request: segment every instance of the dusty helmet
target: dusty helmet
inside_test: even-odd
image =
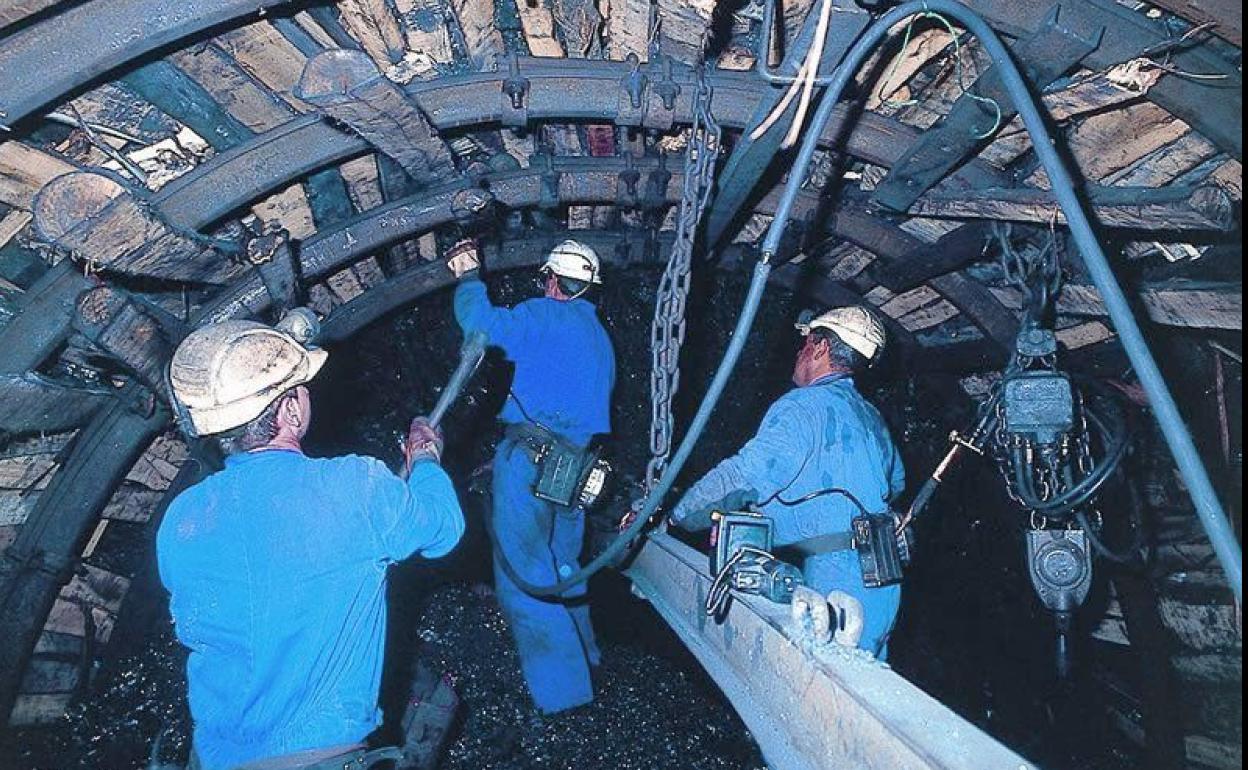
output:
[[[601,284],[601,270],[599,257],[592,248],[578,241],[569,239],[562,242],[553,248],[542,267],[543,272],[548,270],[558,276],[594,284]]]
[[[795,326],[805,336],[815,329],[826,329],[834,333],[846,344],[869,360],[873,360],[886,343],[886,335],[885,328],[876,314],[860,306],[847,306],[829,310],[818,316],[807,320],[799,320]]]
[[[242,426],[256,418],[285,391],[310,381],[322,367],[328,354],[321,349],[307,349],[287,333],[257,322],[232,320],[199,328],[185,338],[174,353],[169,368],[169,383],[173,396],[197,435],[212,435]]]

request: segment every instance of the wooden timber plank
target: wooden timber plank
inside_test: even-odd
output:
[[[1129,68],[1129,63],[1105,71],[1085,74],[1077,78],[1067,87],[1041,95],[1041,103],[1052,122],[1063,124],[1092,112],[1105,111],[1119,105],[1141,101],[1163,73],[1158,69]],[[1005,166],[1021,157],[1032,146],[1030,136],[1021,120],[1015,117],[999,132],[993,141],[980,155],[982,159],[999,166]]]
[[[623,61],[630,55],[636,55],[640,61],[648,61],[652,6],[650,0],[610,0],[607,12],[606,33],[608,41],[607,52],[611,59]]]
[[[307,11],[300,11],[292,16],[292,20],[301,28],[322,48],[329,48],[344,47]],[[359,47],[352,40],[352,47]]]
[[[901,326],[911,332],[916,332],[934,327],[959,315],[959,309],[947,300],[941,299],[931,304],[913,311],[897,319]]]
[[[1145,285],[1136,292],[1150,319],[1159,324],[1175,327],[1242,330],[1242,286],[1238,284],[1213,284],[1197,282],[1173,281],[1165,283]],[[1069,315],[1104,317],[1108,314],[1094,286],[1066,283],[1058,297],[1057,312]],[[991,291],[1004,306],[1014,308],[1021,308],[1021,296],[1015,289],[995,288]]]
[[[702,60],[704,48],[710,34],[710,27],[717,0],[657,0],[657,13],[659,21],[659,43],[661,52],[689,64],[697,64]]]
[[[303,72],[297,88],[298,95],[342,123],[400,164],[411,178],[422,185],[443,182],[456,173],[449,149],[416,103],[396,85],[382,76],[366,55],[356,51],[330,50],[313,57]]]
[[[293,239],[306,239],[317,231],[311,207],[303,185],[295,183],[252,205],[253,213],[268,227],[279,227],[286,230]]]
[[[0,5],[0,29],[29,18],[53,8],[58,5],[70,5],[69,0],[8,0]]]
[[[1242,189],[1243,175],[1242,164],[1236,160],[1228,160],[1217,168],[1209,177],[1210,181],[1217,184],[1227,191],[1235,201],[1242,201]]]
[[[373,156],[365,156],[342,163],[340,171],[347,186],[349,195],[357,211],[364,212],[379,206],[385,201],[379,181],[379,174],[376,161]]]
[[[68,334],[76,306],[77,295],[91,285],[69,259],[63,261],[43,276],[22,296],[21,313],[0,328],[0,374],[13,374],[22,375],[37,367],[60,346]]]
[[[211,146],[219,151],[227,149],[246,140],[253,132],[218,104],[205,88],[169,61],[158,59],[123,75],[120,81],[126,87],[184,124]]]
[[[51,659],[36,655],[32,659],[24,674],[20,687],[23,696],[38,694],[73,693],[79,682],[81,666],[78,660]]]
[[[451,7],[459,21],[468,54],[475,69],[479,71],[497,70],[505,51],[504,41],[495,23],[494,2],[490,0],[451,0]]]
[[[225,31],[215,39],[214,44],[233,59],[241,68],[296,110],[303,111],[307,107],[292,93],[308,58],[299,50],[270,23],[264,20],[232,30]]]
[[[176,136],[182,127],[177,121],[146,100],[139,98],[130,90],[116,83],[106,82],[72,100],[73,111],[64,109],[57,110],[68,117],[75,117],[74,110],[90,124],[96,124],[120,131],[130,136],[151,144]]]
[[[385,0],[340,0],[337,5],[342,25],[358,42],[379,69],[384,70],[403,59],[405,48],[404,34],[398,20]]]
[[[100,408],[111,401],[113,393],[106,389],[71,386],[55,382],[36,373],[0,374],[0,430],[15,435],[61,431],[81,426]]]
[[[1055,335],[1059,343],[1067,349],[1071,351],[1097,344],[1113,338],[1115,336],[1112,330],[1102,321],[1092,321],[1056,330]]]
[[[9,527],[16,527],[24,524],[28,519],[31,511],[35,508],[42,493],[38,490],[0,490],[0,526]]]
[[[1210,141],[1190,130],[1174,142],[1155,150],[1129,166],[1104,178],[1101,184],[1128,187],[1158,187],[1168,184],[1216,155],[1218,150]]]
[[[1198,188],[1101,187],[1088,190],[1093,215],[1101,226],[1114,228],[1175,231],[1191,230],[1225,232],[1234,229],[1234,207],[1230,196],[1218,185],[1206,185]],[[919,198],[910,208],[910,213],[920,216],[943,218],[985,219],[1041,223],[1053,221],[1064,225],[1065,218],[1048,190],[1033,188],[997,188],[953,193],[934,191]]]
[[[122,484],[101,513],[102,519],[140,523],[148,521],[152,513],[160,502],[164,493],[148,489],[136,484]]]
[[[555,22],[562,42],[568,56],[572,58],[601,58],[602,45],[599,33],[602,22],[602,16],[597,6],[596,0],[553,0]]]
[[[0,143],[0,202],[26,211],[32,208],[34,198],[40,189],[54,178],[80,170],[78,166],[55,155],[39,150],[17,141],[11,140]]]
[[[1151,102],[1143,102],[1105,113],[1092,115],[1076,125],[1066,141],[1066,148],[1074,161],[1072,171],[1090,181],[1098,181],[1132,164],[1155,150],[1167,145],[1184,135],[1190,129],[1185,123]],[[1024,180],[1026,184],[1047,189],[1050,185],[1046,174],[1041,168]]]
[[[163,492],[168,489],[188,455],[188,447],[176,433],[164,433],[153,440],[147,448],[138,458],[125,477],[125,481],[138,484],[150,490]]]
[[[451,65],[456,57],[446,16],[447,9],[443,0],[394,0],[395,7],[403,22],[402,27],[406,42],[406,51],[401,61],[392,68],[383,70],[389,78],[399,83],[407,83],[416,78],[430,79],[436,76],[439,66]]]
[[[5,246],[30,223],[32,216],[28,210],[15,209],[6,214],[0,221],[0,249]]]
[[[161,311],[118,288],[108,285],[102,285],[84,293],[79,299],[75,327],[95,345],[137,375],[150,391],[159,393],[163,391],[165,379],[165,366],[183,333],[182,324]]]
[[[1243,5],[1237,0],[1151,0],[1151,4],[1169,11],[1196,24],[1212,24],[1212,32],[1238,47],[1242,49],[1242,21]]]
[[[277,96],[251,77],[224,51],[213,44],[174,52],[169,55],[170,61],[199,85],[224,109],[252,132],[264,132],[288,121],[293,113]]]
[[[212,248],[192,234],[179,232],[158,219],[154,212],[126,188],[111,178],[87,172],[78,172],[57,177],[39,192],[33,204],[35,231],[46,241],[69,253],[79,255],[94,267],[137,275],[189,281],[213,281],[222,275],[223,262]]]
[[[510,0],[516,4],[525,38],[528,44],[530,55],[537,57],[565,57],[564,47],[555,36],[555,24],[552,12],[541,0],[531,5],[528,0]]]

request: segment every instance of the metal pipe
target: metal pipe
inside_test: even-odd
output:
[[[976,14],[954,0],[919,0],[902,4],[880,17],[861,37],[837,69],[804,140],[776,214],[763,243],[763,260],[770,260],[777,250],[792,207],[822,132],[843,89],[860,64],[891,27],[913,15],[939,13],[958,21],[974,34],[999,69],[1001,80],[1031,137],[1035,151],[1051,181],[1052,190],[1128,356],[1148,396],[1158,422],[1237,600],[1242,601],[1242,551],[1190,434],[1083,209],[1071,177],[1056,150],[1039,111],[1020,72],[996,33]]]
[[[429,422],[436,428],[441,422],[449,408],[473,374],[483,359],[487,340],[483,332],[475,331],[467,336],[461,348],[459,363],[429,415]]]

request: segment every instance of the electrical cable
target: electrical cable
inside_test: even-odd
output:
[[[795,500],[789,500],[779,497],[779,491],[764,503],[774,501],[788,507],[793,507],[829,494],[839,494],[845,497],[858,508],[863,515],[872,515],[858,498],[847,490],[837,487],[830,487],[811,492]]]
[[[637,516],[607,549],[581,570],[551,586],[533,586],[517,581],[527,592],[539,596],[557,595],[591,576],[627,548],[657,510],[702,433],[737,362],[755,318],[770,270],[821,136],[845,88],[865,59],[892,27],[916,13],[939,12],[959,21],[976,37],[995,64],[1005,91],[1013,100],[1081,254],[1144,389],[1237,600],[1242,600],[1242,552],[1207,472],[1175,402],[1132,313],[1131,307],[1091,226],[1073,183],[1022,75],[999,37],[981,17],[955,0],[913,0],[889,10],[869,26],[836,68],[789,172],[786,185],[762,245],[760,258],[727,350],[679,448]]]

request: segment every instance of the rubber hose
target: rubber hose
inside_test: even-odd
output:
[[[515,572],[500,549],[501,561],[509,577],[527,593],[536,596],[558,596],[587,579],[614,560],[616,556],[628,547],[658,508],[660,503],[671,487],[707,424],[710,416],[730,377],[747,339],[763,295],[771,268],[769,262],[761,261],[755,267],[753,277],[726,352],[690,426],[676,452],[634,521],[601,553],[588,564],[557,583],[547,586],[541,586],[530,583]]]
[[[1127,353],[1152,404],[1154,413],[1192,496],[1202,522],[1238,600],[1242,602],[1242,556],[1239,545],[1194,444],[1095,234],[1041,115],[1016,64],[994,30],[975,13],[954,0],[914,0],[888,11],[868,27],[837,67],[790,170],[781,200],[763,243],[760,260],[730,346],[682,444],[635,520],[606,550],[574,575],[552,586],[542,587],[520,584],[525,590],[538,596],[558,594],[584,580],[611,561],[645,525],[673,483],[703,429],[736,362],[755,315],[765,282],[820,138],[845,87],[874,47],[899,23],[914,15],[936,12],[961,22],[979,41],[989,55],[1030,136],[1037,155],[1050,180],[1050,185]]]
[[[1242,602],[1242,550],[1193,441],[1104,252],[1097,239],[1068,172],[1023,77],[1001,40],[986,22],[970,9],[954,0],[919,0],[905,3],[884,14],[866,30],[838,67],[824,100],[806,136],[763,246],[765,260],[775,255],[808,165],[843,87],[875,45],[895,25],[913,15],[935,12],[961,22],[988,54],[1029,135],[1037,155],[1050,180],[1053,193],[1128,356],[1147,395],[1156,418],[1195,505],[1197,512],[1236,598]]]

